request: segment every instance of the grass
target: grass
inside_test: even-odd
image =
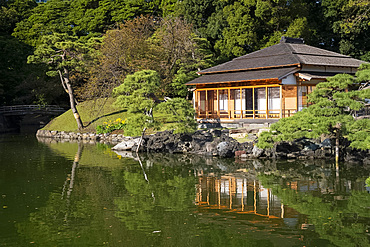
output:
[[[234,137],[234,139],[238,141],[240,143],[249,142],[253,142],[253,140],[248,138],[248,136],[241,138]]]
[[[79,113],[85,127],[81,132],[96,132],[96,127],[103,124],[105,122],[113,121],[119,118],[123,119],[127,118],[128,114],[126,110],[118,109],[113,106],[114,98],[109,98],[107,99],[102,99],[87,101],[80,103],[77,107]],[[46,130],[62,131],[71,132],[79,132],[76,121],[74,118],[71,110],[66,111],[66,112],[50,121],[43,129]],[[153,115],[156,120],[162,124],[159,131],[167,130],[173,120],[173,115],[158,112],[154,110]],[[153,133],[157,131],[152,129],[148,129],[147,134]]]
[[[113,105],[114,100],[112,97],[107,99],[101,99],[83,102],[77,106],[79,113],[85,127],[83,132],[96,132],[96,126],[101,125],[105,122],[113,121],[118,118],[125,119],[127,114],[125,110],[115,108]],[[48,130],[67,131],[69,132],[78,131],[76,120],[75,120],[71,110],[66,111],[66,112],[50,121],[43,129]]]

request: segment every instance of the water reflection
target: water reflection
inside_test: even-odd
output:
[[[37,206],[38,208],[16,223],[17,231],[14,238],[22,237],[28,243],[35,243],[41,246],[97,246],[101,245],[118,246],[306,246],[369,246],[369,212],[370,198],[363,181],[369,176],[369,169],[344,165],[337,174],[334,166],[323,161],[303,162],[252,161],[236,163],[234,160],[195,156],[151,154],[128,158],[132,153],[116,153],[111,151],[109,146],[99,144],[63,143],[40,139],[39,142],[51,149],[57,157],[64,157],[63,167],[68,168],[61,171],[53,189],[49,190],[44,189],[44,200]]]

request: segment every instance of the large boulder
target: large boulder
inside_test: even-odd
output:
[[[220,157],[225,158],[233,157],[234,155],[233,149],[233,145],[229,142],[220,142],[217,146],[217,153]]]
[[[252,151],[252,157],[254,158],[258,158],[262,156],[264,152],[264,150],[260,148],[257,147],[257,145],[254,145]]]
[[[118,144],[113,147],[112,146],[112,150],[123,151],[128,150],[132,150],[133,147],[139,144],[140,140],[140,138],[134,138],[136,139],[131,139],[123,141],[122,142]]]

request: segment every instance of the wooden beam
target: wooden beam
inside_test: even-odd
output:
[[[266,86],[267,85],[254,85],[252,86],[244,86],[234,87],[236,86],[232,87],[217,87],[217,86],[206,88],[197,88],[198,91],[210,90],[211,89],[216,89],[216,88],[220,90],[227,89],[233,89],[244,88],[242,89],[247,88],[265,88]],[[279,84],[270,84],[267,86],[271,87],[278,87],[281,85]]]

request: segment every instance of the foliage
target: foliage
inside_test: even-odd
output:
[[[67,18],[68,13],[69,9],[70,1],[55,0],[51,0],[46,2],[45,4],[39,4],[33,9],[30,17],[18,23],[14,31],[13,35],[22,41],[29,45],[33,46],[37,46],[45,34],[60,33],[72,34],[72,28],[71,24]]]
[[[356,120],[352,115],[357,111],[364,107],[365,99],[370,98],[370,89],[358,90],[363,80],[370,81],[369,71],[364,65],[365,69],[360,70],[356,73],[357,79],[350,75],[344,74],[339,74],[333,77],[326,79],[329,81],[319,83],[314,91],[308,96],[313,105],[297,113],[293,116],[289,118],[285,118],[272,125],[270,131],[262,133],[259,139],[258,146],[262,148],[272,147],[273,143],[284,140],[291,140],[303,137],[312,138],[316,138],[323,134],[333,135],[339,131],[340,135],[346,135],[351,142],[351,147],[362,149],[370,149],[370,143],[369,135],[370,131],[370,120],[366,119]]]
[[[128,112],[133,113],[138,113],[147,112],[154,107],[154,102],[152,98],[154,97],[159,88],[160,83],[160,79],[158,73],[152,70],[143,70],[127,76],[123,84],[113,89],[113,93],[117,98],[115,104],[120,107],[127,108]]]
[[[63,35],[73,37],[77,41],[85,44],[92,37],[104,36],[105,42],[99,50],[93,53],[100,58],[84,64],[85,72],[72,73],[79,78],[77,96],[84,100],[110,96],[113,88],[121,84],[127,75],[146,69],[154,70],[159,73],[162,85],[159,90],[163,96],[178,97],[190,97],[183,83],[195,78],[197,71],[225,61],[237,56],[246,54],[277,43],[283,35],[304,38],[306,43],[315,46],[337,51],[366,60],[370,60],[368,31],[369,11],[369,0],[332,0],[320,1],[298,0],[293,1],[277,0],[235,0],[231,1],[219,0],[185,0],[181,1],[171,0],[133,0],[129,1],[93,0],[50,0],[37,5],[33,0],[11,0],[0,2],[0,35],[5,37],[5,47],[9,47],[19,41],[30,46],[26,49],[42,46],[46,36]],[[3,102],[23,102],[25,97],[29,101],[35,100],[36,95],[31,92],[41,90],[38,83],[48,85],[43,92],[48,101],[53,101],[54,95],[48,96],[54,88],[52,78],[50,83],[44,83],[46,79],[40,76],[45,68],[22,66],[11,67],[10,84],[4,78],[0,83],[0,92]],[[12,58],[14,64],[19,65],[25,61],[23,54],[16,63],[11,53],[3,56]],[[0,67],[1,73],[9,68],[5,61]],[[8,35],[12,35],[17,39],[10,39]],[[19,54],[18,49],[13,49]]]
[[[157,18],[141,16],[131,21],[127,21],[123,24],[119,24],[117,29],[109,30],[104,37],[104,41],[100,50],[101,56],[98,64],[90,70],[92,75],[91,85],[88,90],[96,91],[102,88],[108,92],[113,87],[115,87],[122,83],[126,76],[141,70],[154,70],[158,72],[161,79],[161,86],[157,92],[167,96],[187,95],[187,90],[184,84],[188,79],[192,79],[196,76],[195,71],[209,65],[203,59],[203,50],[207,42],[196,37],[192,31],[192,26],[180,18],[169,17],[165,18]]]
[[[141,130],[144,128],[149,128],[155,126],[155,123],[152,112],[155,105],[155,93],[159,90],[160,80],[158,73],[152,70],[143,70],[127,76],[124,83],[114,89],[113,94],[116,98],[115,105],[127,109],[128,112],[133,114],[127,118],[127,127],[123,128],[127,135],[139,135]]]
[[[328,203],[328,201],[310,194],[291,189],[285,179],[280,176],[270,175],[260,175],[259,178],[265,188],[266,187],[271,189],[273,194],[280,198],[285,205],[288,205],[302,214],[308,215],[309,219],[309,222],[315,226],[315,230],[320,236],[322,238],[330,240],[335,246],[365,246],[369,245],[369,241],[365,234],[367,227],[366,223],[356,220],[348,224],[349,218],[355,216],[356,219],[362,218],[366,219],[370,216],[366,206],[369,202],[370,198],[366,191],[353,191],[346,202],[347,203],[336,203],[336,207],[333,207],[333,202]]]
[[[74,36],[69,35],[65,33],[53,33],[55,34],[43,36],[39,44],[36,48],[33,55],[28,57],[28,63],[43,63],[49,65],[49,70],[47,74],[50,76],[59,76],[58,70],[65,74],[68,70],[68,77],[72,79],[78,77],[78,73],[84,72],[84,63],[88,60],[93,58],[94,52],[94,42],[97,40],[93,38],[87,41],[87,42]]]
[[[227,18],[227,24],[223,30],[222,38],[218,39],[215,46],[222,56],[231,57],[236,56],[240,56],[277,43],[283,35],[293,37],[298,37],[305,38],[310,36],[313,32],[308,24],[309,12],[308,10],[310,6],[303,1],[279,1],[236,1],[226,6],[222,11]]]
[[[370,62],[370,47],[369,36],[370,0],[343,0],[339,1],[335,0],[328,0],[323,2],[323,7],[325,16],[333,31],[337,35],[336,39],[341,53],[353,56]]]
[[[127,120],[122,120],[121,118],[117,118],[116,120],[112,122],[110,119],[109,122],[105,122],[101,125],[98,125],[96,128],[96,132],[99,134],[110,133],[114,131],[115,130],[121,130],[124,128],[125,122]]]
[[[184,133],[195,132],[197,124],[194,120],[194,110],[191,104],[186,100],[182,98],[175,98],[159,104],[157,108],[160,112],[164,112],[168,114],[173,114],[171,119],[167,120],[169,122],[174,122],[166,127],[170,129],[175,129],[174,133]]]
[[[153,111],[165,112],[165,113],[174,115],[171,119],[167,119],[167,122],[173,121],[170,127],[175,129],[175,132],[186,132],[193,131],[195,127],[195,122],[193,116],[194,112],[191,105],[184,99],[179,98],[160,103],[160,102],[156,94],[158,93],[160,85],[160,78],[158,72],[151,70],[143,70],[127,76],[123,83],[118,87],[114,88],[113,93],[116,97],[115,105],[119,107],[126,108],[129,114],[127,117],[127,123],[124,128],[125,134],[135,136],[140,134],[143,128],[157,128],[161,124],[153,117]]]
[[[368,177],[365,181],[367,187],[370,187],[370,177]]]

